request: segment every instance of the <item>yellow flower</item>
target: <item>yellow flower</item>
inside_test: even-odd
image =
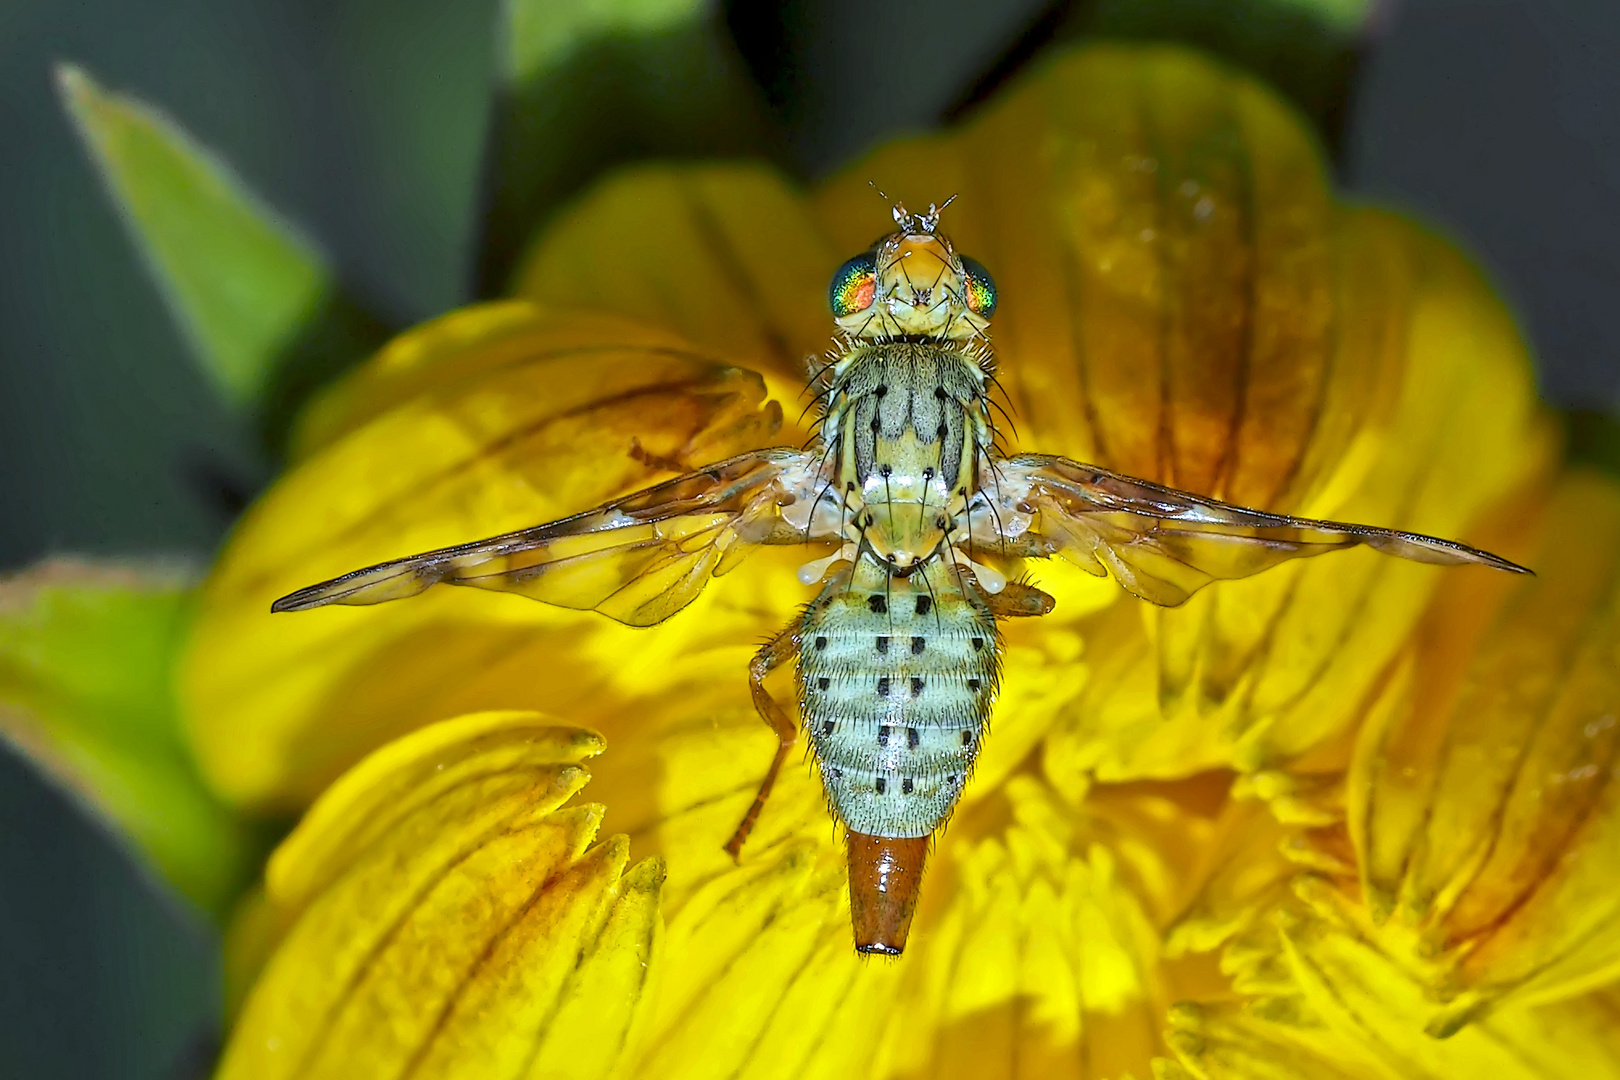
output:
[[[1508,585],[1477,577],[1447,580],[1385,681],[1368,700],[1346,772],[1333,786],[1342,795],[1324,823],[1296,835],[1290,849],[1302,871],[1266,882],[1278,899],[1236,935],[1224,957],[1247,1004],[1188,1004],[1174,1014],[1171,1041],[1200,1077],[1252,1076],[1255,1059],[1293,1062],[1289,1076],[1609,1076],[1620,1074],[1620,1042],[1614,1034],[1615,981],[1620,972],[1620,916],[1615,897],[1615,729],[1620,710],[1617,555],[1620,551],[1620,487],[1606,479],[1575,471],[1538,505],[1509,506],[1491,539],[1541,568],[1541,578]],[[1201,915],[1234,905],[1230,897],[1205,896]]]
[[[1317,152],[1292,115],[1251,82],[1180,51],[1108,48],[1062,57],[953,134],[893,145],[807,198],[759,167],[643,167],[603,183],[550,228],[525,260],[511,301],[462,310],[402,336],[304,416],[290,473],[243,519],[204,592],[183,679],[192,740],[211,783],[241,806],[305,812],[233,937],[247,991],[222,1076],[1239,1076],[1574,1075],[1620,1075],[1601,1023],[1620,937],[1606,892],[1614,649],[1611,569],[1620,496],[1606,480],[1567,478],[1543,506],[1555,445],[1512,325],[1465,262],[1400,218],[1332,200]],[[1213,587],[1171,612],[1121,598],[1116,586],[1052,564],[1029,567],[1058,610],[1009,628],[1005,685],[984,757],[936,852],[906,956],[865,962],[850,948],[844,855],[810,771],[785,773],[738,865],[722,851],[774,750],[746,689],[748,655],[804,601],[792,551],[758,554],[651,631],[483,591],[436,589],[402,604],[271,617],[270,601],[298,587],[382,559],[546,521],[744,449],[800,440],[801,358],[826,346],[826,276],[887,224],[867,179],[923,200],[959,193],[948,223],[956,245],[994,269],[1002,289],[994,339],[1021,444],[1257,506],[1500,541],[1548,573],[1526,584],[1348,552]]]

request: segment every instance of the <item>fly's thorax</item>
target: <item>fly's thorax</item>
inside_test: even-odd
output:
[[[978,465],[994,437],[986,408],[987,360],[985,354],[953,342],[889,342],[854,345],[826,371],[828,407],[823,436],[833,441],[834,481],[849,513],[850,534],[882,560],[903,569],[936,553],[978,485]]]
[[[943,823],[960,797],[979,747],[994,698],[999,656],[994,620],[982,604],[964,592],[956,574],[943,560],[931,559],[908,577],[895,577],[870,557],[863,557],[847,579],[835,581],[806,611],[800,627],[798,685],[802,720],[816,753],[824,784],[838,816],[853,830],[875,836],[912,837],[929,835]]]

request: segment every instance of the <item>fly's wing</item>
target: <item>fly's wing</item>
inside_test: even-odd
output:
[[[369,567],[292,593],[272,604],[275,612],[300,611],[329,604],[366,605],[412,596],[440,582],[510,592],[571,609],[594,609],[627,624],[641,626],[659,623],[693,600],[710,577],[727,572],[757,545],[829,538],[838,518],[814,513],[815,457],[796,450],[774,449],[745,454],[564,519],[491,538],[419,554]],[[803,524],[790,524],[782,510],[802,502],[794,518]]]
[[[1236,506],[1052,456],[1022,455],[997,463],[984,491],[998,512],[973,516],[976,528],[997,521],[998,534],[1011,540],[1009,522],[1027,522],[1028,532],[1017,545],[1032,554],[1060,554],[1098,576],[1110,571],[1128,592],[1156,604],[1176,607],[1210,581],[1247,577],[1285,561],[1361,545],[1402,558],[1443,565],[1477,564],[1519,573],[1530,571],[1495,555],[1459,543],[1392,529],[1291,517]]]

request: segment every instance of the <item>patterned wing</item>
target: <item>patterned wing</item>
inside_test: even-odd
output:
[[[413,596],[440,582],[510,592],[564,607],[596,610],[629,625],[645,626],[660,622],[693,600],[710,577],[725,573],[758,545],[833,538],[838,518],[814,512],[816,457],[793,449],[771,449],[741,455],[568,518],[494,537],[390,561],[302,589],[274,602],[272,612],[300,611],[329,604],[366,605]]]
[[[1023,525],[1017,548],[1030,554],[1060,554],[1100,577],[1109,571],[1128,592],[1158,605],[1177,606],[1210,581],[1247,577],[1285,561],[1361,545],[1402,558],[1443,565],[1479,564],[1520,574],[1530,571],[1498,556],[1455,542],[1398,530],[1285,516],[1236,506],[1053,456],[1021,455],[996,464],[983,492],[996,512],[974,514],[975,531],[994,521],[998,533],[985,541],[1011,540]]]

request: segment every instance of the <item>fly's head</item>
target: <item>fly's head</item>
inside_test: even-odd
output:
[[[984,336],[996,306],[996,289],[988,272],[978,262],[957,253],[947,237],[936,230],[942,208],[931,204],[925,214],[912,214],[896,203],[893,214],[898,229],[879,240],[870,250],[846,262],[834,275],[828,292],[833,315],[841,330],[851,338],[872,340],[907,339],[968,340]]]

